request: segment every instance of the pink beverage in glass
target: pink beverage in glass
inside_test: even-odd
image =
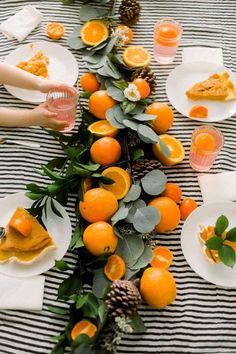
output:
[[[194,131],[192,136],[192,140],[190,154],[190,164],[193,169],[197,171],[208,171],[212,166],[218,154],[222,147],[224,142],[224,138],[221,132],[217,129],[209,125],[204,125],[206,126],[201,126]]]
[[[154,54],[155,58],[159,63],[163,64],[167,64],[171,63],[174,59],[181,38],[182,32],[182,27],[179,23],[172,19],[166,18],[156,23],[154,30]]]
[[[57,117],[54,119],[62,121],[67,121],[68,126],[60,132],[68,132],[72,130],[74,126],[75,122],[76,114],[78,99],[78,93],[75,89],[71,87],[63,86],[63,87],[56,89],[50,91],[47,96],[47,102],[49,110],[53,112],[57,113]]]

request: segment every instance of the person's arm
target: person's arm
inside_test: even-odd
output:
[[[60,121],[56,120],[57,113],[55,113],[48,111],[46,102],[31,110],[29,109],[16,109],[0,107],[0,126],[5,127],[22,127],[37,126],[46,127],[55,130],[61,130],[69,124],[65,121]]]

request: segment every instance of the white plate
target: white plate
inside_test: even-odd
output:
[[[185,92],[195,84],[203,80],[205,80],[214,73],[218,73],[221,74],[226,71],[230,74],[230,78],[236,86],[236,75],[232,71],[225,67],[215,63],[201,62],[184,63],[176,68],[170,73],[166,83],[166,92],[169,100],[175,109],[185,116],[189,117],[189,112],[192,107],[196,105],[203,105],[207,107],[209,111],[209,115],[207,119],[190,118],[203,122],[214,122],[221,121],[230,117],[236,113],[236,99],[228,102],[211,101],[207,100],[191,100],[187,98]]]
[[[224,215],[229,219],[229,228],[235,227],[236,203],[232,202],[215,202],[217,203],[204,204],[195,210],[188,218],[185,222],[182,230],[181,239],[182,251],[190,267],[200,276],[204,279],[218,286],[230,288],[236,288],[236,265],[233,269],[222,264],[223,263],[215,264],[211,264],[203,253],[202,250],[202,245],[198,236],[200,229],[199,225],[207,226],[214,225],[219,216]]]
[[[60,204],[55,201],[55,204],[60,213],[62,214],[63,218],[58,217],[52,212],[51,208],[48,208],[48,212],[47,219],[42,218],[49,233],[55,242],[57,248],[45,254],[33,263],[28,265],[26,264],[21,264],[16,261],[13,261],[9,263],[4,263],[0,264],[0,273],[11,276],[18,277],[31,277],[45,272],[54,266],[56,260],[61,259],[65,254],[69,246],[71,238],[71,225],[69,217],[64,208]],[[26,197],[24,192],[10,195],[4,198],[0,199],[0,225],[5,227],[16,208],[20,206],[28,209],[32,204],[32,200]]]
[[[50,61],[48,65],[49,79],[67,84],[68,85],[73,86],[77,80],[78,74],[78,67],[76,59],[70,51],[60,45],[44,41],[29,44],[25,44],[18,47],[14,50],[5,58],[5,62],[12,65],[17,65],[21,61],[28,60],[40,50],[42,50],[45,55],[48,56]],[[14,96],[25,101],[35,103],[43,102],[46,98],[46,94],[35,91],[18,88],[11,86],[5,85],[5,88]]]

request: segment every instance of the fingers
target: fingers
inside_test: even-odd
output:
[[[48,127],[53,130],[59,131],[64,129],[64,128],[68,127],[68,122],[66,121],[60,121],[53,119],[51,119],[49,123],[48,121]]]

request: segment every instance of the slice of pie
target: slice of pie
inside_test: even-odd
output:
[[[55,244],[53,240],[49,234],[39,222],[36,218],[29,214],[24,208],[18,207],[15,211],[6,227],[6,235],[0,241],[0,263],[9,261],[16,260],[21,263],[30,263],[34,262],[37,258],[47,251],[51,250],[56,248]]]
[[[228,74],[229,73],[225,72],[221,75],[216,73],[210,76],[208,79],[195,84],[192,88],[186,91],[186,96],[187,95],[189,99],[195,99],[193,100],[203,99],[212,100],[227,101],[232,100],[236,98],[236,90],[234,85],[230,79]]]
[[[37,76],[41,76],[45,78],[49,77],[48,76],[48,71],[47,64],[49,64],[49,59],[48,57],[44,55],[44,54],[41,50],[37,52],[33,57],[26,61],[23,61],[17,64],[17,68],[18,67],[21,69],[33,74]]]

